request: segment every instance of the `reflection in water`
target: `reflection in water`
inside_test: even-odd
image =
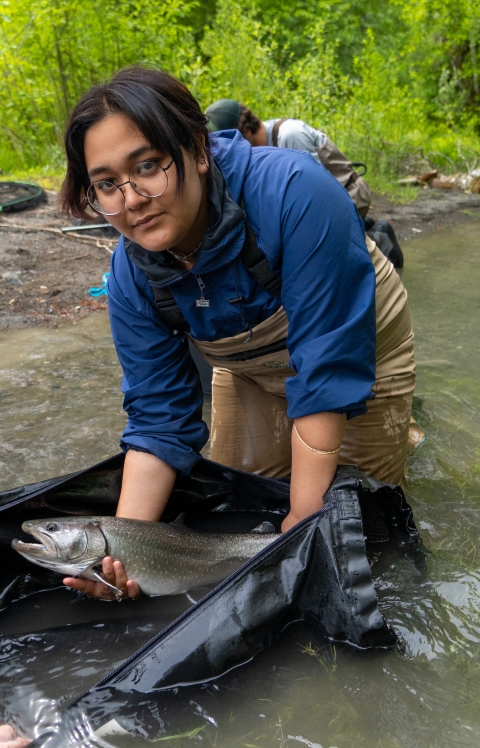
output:
[[[382,611],[401,636],[397,648],[364,652],[316,640],[313,632],[304,626],[291,627],[276,646],[258,656],[254,662],[210,684],[168,691],[153,698],[139,697],[138,712],[149,716],[150,736],[168,738],[158,745],[281,748],[379,746],[383,748],[476,748],[480,743],[480,562],[477,554],[480,531],[480,396],[478,331],[479,323],[480,227],[473,223],[409,242],[405,247],[406,264],[403,279],[408,290],[416,332],[416,353],[419,364],[415,411],[427,438],[411,457],[407,494],[429,553],[426,571],[419,571],[408,558],[377,553],[372,565]],[[5,395],[0,407],[6,428],[2,434],[3,478],[8,486],[75,469],[115,451],[123,424],[118,370],[104,320],[90,320],[92,326],[57,332],[40,330],[3,334],[0,344],[11,360],[1,359],[0,386]],[[0,719],[13,715],[18,725],[31,727],[35,693],[41,718],[51,690],[44,684],[39,694],[40,677],[24,675],[37,672],[12,638],[12,651],[0,653],[2,675],[22,681],[6,706],[0,707]],[[74,693],[77,679],[88,680],[103,664],[98,652],[88,655],[82,648],[81,660],[51,660],[52,677],[62,681],[66,692]],[[122,727],[132,734],[108,739],[112,745],[140,746],[139,724],[133,719]],[[31,657],[46,657],[38,642],[32,642]],[[122,656],[126,655],[128,636],[122,639]],[[20,346],[24,336],[28,346],[28,357]],[[19,701],[22,687],[27,696],[24,704]],[[105,701],[105,715],[115,709]]]
[[[25,597],[0,612],[0,723],[7,721],[25,734],[39,736],[57,722],[60,708],[65,706],[96,683],[189,608],[194,600],[206,594],[209,588],[199,588],[189,595],[185,594],[125,601],[120,604],[91,600],[62,586]]]

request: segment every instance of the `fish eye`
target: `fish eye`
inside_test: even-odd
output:
[[[56,523],[52,522],[53,523],[49,523],[46,528],[48,532],[53,532],[57,530],[58,526]]]

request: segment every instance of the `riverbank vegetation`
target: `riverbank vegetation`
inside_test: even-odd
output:
[[[78,97],[93,84],[106,79],[122,66],[137,63],[159,66],[181,78],[205,107],[218,97],[239,98],[262,117],[296,116],[324,129],[351,159],[368,163],[370,183],[381,190],[407,173],[435,166],[445,172],[474,169],[480,157],[480,20],[474,0],[343,0],[264,0],[260,3],[239,0],[77,0],[0,0],[0,168],[4,174],[29,171],[53,176],[63,171],[62,132],[68,114]]]

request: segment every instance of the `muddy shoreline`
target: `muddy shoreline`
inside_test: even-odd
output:
[[[90,287],[101,287],[102,276],[109,268],[111,252],[115,245],[115,232],[111,229],[74,235],[61,233],[61,228],[72,224],[61,215],[56,204],[56,194],[51,190],[47,194],[48,202],[38,208],[11,214],[0,214],[0,329],[45,325],[56,326],[63,320],[75,321],[97,310],[106,310],[106,295],[94,299],[88,292]],[[480,195],[469,195],[457,190],[421,189],[417,198],[410,204],[394,204],[383,196],[374,194],[369,214],[376,220],[388,220],[392,225],[401,245],[416,236],[480,218]]]
[[[62,234],[61,229],[73,224],[71,220],[62,216],[57,206],[57,196],[55,192],[47,191],[48,202],[34,209],[8,214],[0,213],[0,329],[47,325],[54,326],[63,320],[75,321],[97,310],[106,310],[106,296],[92,297],[88,292],[91,287],[101,287],[103,274],[109,270],[111,253],[115,246],[118,235],[112,228],[90,232],[77,232]]]

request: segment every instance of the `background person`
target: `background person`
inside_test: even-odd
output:
[[[232,99],[220,99],[206,109],[206,113],[209,118],[209,128],[212,132],[237,128],[252,146],[271,146],[309,152],[313,158],[324,166],[348,192],[355,204],[360,215],[364,219],[366,232],[397,270],[403,267],[403,254],[391,225],[386,221],[375,221],[367,216],[371,198],[369,187],[363,178],[356,173],[351,162],[347,158],[335,145],[322,130],[314,128],[301,120],[292,118],[267,120],[263,122],[245,106]]]
[[[232,99],[220,99],[209,106],[205,112],[209,118],[209,128],[213,131],[232,129],[238,129],[253,146],[274,146],[308,152],[332,174],[346,189],[354,202],[361,217],[365,217],[370,206],[370,190],[365,180],[356,173],[350,161],[335,145],[322,130],[314,128],[303,121],[295,118],[271,119],[263,122],[247,107]]]
[[[365,236],[362,220],[342,187],[307,154],[253,147],[237,131],[208,135],[206,118],[185,86],[164,72],[132,68],[120,71],[109,84],[92,88],[76,106],[66,130],[67,174],[62,190],[63,205],[76,217],[85,217],[88,203],[123,235],[112,257],[108,299],[112,333],[124,374],[123,387],[128,423],[120,443],[126,455],[117,516],[158,521],[169,498],[178,471],[189,473],[209,435],[202,417],[202,394],[198,374],[188,350],[187,337],[214,368],[211,439],[212,459],[251,472],[273,476],[291,474],[290,510],[281,527],[284,531],[321,508],[339,458],[380,479],[395,483],[401,481],[408,449],[408,431],[414,385],[413,334],[404,289],[391,264]],[[105,577],[132,598],[139,592],[134,582],[126,580],[120,563],[104,560]],[[97,597],[113,597],[103,584],[67,577],[65,584]],[[244,249],[253,247],[258,254],[251,268]]]

